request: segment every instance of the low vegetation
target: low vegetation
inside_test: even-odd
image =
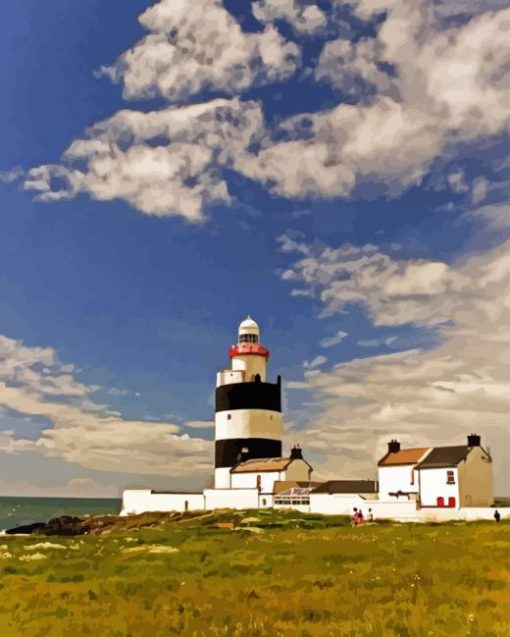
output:
[[[2,637],[92,636],[107,637],[211,636],[248,637],[283,636],[314,637],[429,637],[510,637],[510,524],[493,522],[407,525],[391,523],[351,528],[345,517],[326,517],[288,512],[254,511],[167,515],[155,514],[125,518],[89,518],[89,533],[72,537],[34,535],[27,537],[0,537],[0,633]]]

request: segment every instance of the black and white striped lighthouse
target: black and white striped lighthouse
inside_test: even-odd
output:
[[[277,383],[266,382],[266,368],[269,357],[269,350],[260,345],[260,331],[257,323],[248,316],[239,326],[237,343],[230,348],[231,369],[223,370],[217,373],[215,419],[215,488],[230,488],[230,469],[241,460],[281,457],[282,448],[281,379],[278,375]]]

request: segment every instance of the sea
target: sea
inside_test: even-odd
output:
[[[86,515],[117,514],[121,511],[121,499],[69,498],[14,497],[0,497],[0,531],[35,522],[45,522],[54,517],[62,515],[74,515],[82,517]]]

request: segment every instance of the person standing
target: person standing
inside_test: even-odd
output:
[[[373,515],[372,510],[373,509],[369,508],[367,516],[367,523],[373,523],[374,519]]]
[[[358,511],[357,508],[355,508],[353,509],[353,513],[350,517],[351,526],[356,526],[357,522],[358,515]]]
[[[496,521],[496,523],[499,523],[501,518],[500,514],[498,510],[496,510],[494,514],[494,518]]]

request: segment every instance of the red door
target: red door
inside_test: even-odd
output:
[[[437,500],[437,507],[444,507],[445,505],[444,498],[442,497],[438,497]]]
[[[449,497],[448,502],[448,506],[451,508],[455,508],[456,504],[456,500],[455,497]]]

